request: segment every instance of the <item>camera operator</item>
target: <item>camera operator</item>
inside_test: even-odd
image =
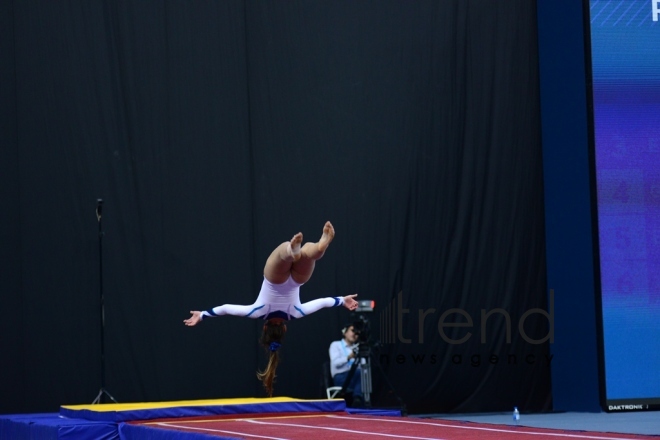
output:
[[[359,335],[356,331],[354,324],[351,324],[344,327],[342,331],[344,339],[332,342],[329,348],[331,375],[332,375],[335,386],[343,386],[353,363],[358,361],[357,355],[358,347],[357,343]],[[353,398],[351,406],[358,407],[362,405],[363,399],[361,388],[361,376],[359,366],[355,372],[347,388],[352,391]]]

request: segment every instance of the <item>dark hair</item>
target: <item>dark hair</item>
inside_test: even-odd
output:
[[[286,330],[286,326],[283,322],[273,323],[267,321],[263,328],[262,334],[259,342],[265,349],[269,355],[267,367],[264,371],[257,371],[257,377],[262,382],[269,397],[273,396],[273,386],[276,371],[279,361],[279,357],[278,350],[284,337]]]

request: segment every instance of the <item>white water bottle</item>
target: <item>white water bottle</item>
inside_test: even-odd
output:
[[[514,425],[518,425],[519,423],[520,417],[520,413],[517,407],[514,407],[513,414],[513,421]]]

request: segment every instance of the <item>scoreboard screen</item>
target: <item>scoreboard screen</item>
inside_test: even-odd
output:
[[[587,0],[589,10],[595,161],[602,312],[606,409],[612,411],[658,409],[660,402],[660,20],[660,0]]]

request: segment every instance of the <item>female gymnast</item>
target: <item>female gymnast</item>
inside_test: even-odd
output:
[[[264,270],[264,280],[258,297],[252,305],[239,305],[227,304],[204,311],[191,311],[192,316],[184,321],[186,326],[194,326],[204,319],[224,315],[230,315],[253,318],[260,318],[265,320],[260,342],[269,353],[269,360],[265,372],[258,371],[257,376],[262,382],[269,396],[272,397],[275,373],[279,360],[278,352],[287,328],[283,321],[304,317],[325,307],[345,306],[348,310],[355,310],[358,304],[355,298],[357,294],[340,297],[321,298],[301,304],[299,295],[300,287],[310,279],[315,267],[315,262],[322,257],[335,235],[335,230],[329,221],[324,224],[322,237],[317,243],[307,242],[302,247],[303,233],[296,233],[290,241],[280,244],[271,254],[267,260]]]

